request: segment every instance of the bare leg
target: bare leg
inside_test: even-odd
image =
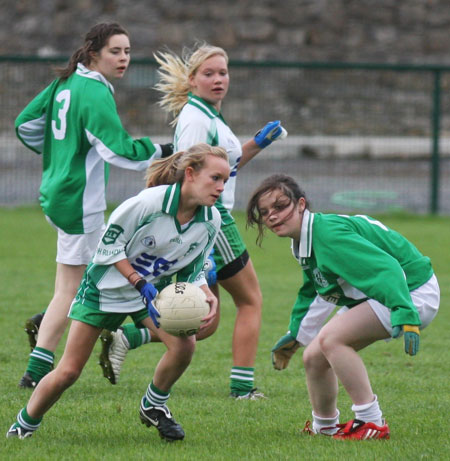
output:
[[[157,365],[153,378],[153,382],[155,386],[164,391],[168,392],[172,386],[186,370],[190,363],[195,350],[196,341],[195,336],[185,337],[177,337],[169,334],[160,328],[155,330],[154,325],[150,318],[146,318],[142,322],[145,326],[151,330],[152,336],[156,330],[161,340],[166,345],[167,350],[163,355]]]
[[[338,383],[336,375],[320,349],[320,345],[317,336],[305,349],[303,355],[303,360],[306,373],[306,378],[309,396],[313,411],[317,415],[324,418],[332,418],[336,415],[338,388]]]
[[[249,260],[245,267],[232,277],[225,280],[220,281],[221,286],[231,294],[237,309],[232,345],[234,366],[247,367],[253,367],[255,360],[257,351],[261,321],[262,305],[262,295],[260,289],[258,280],[251,260]]]
[[[321,351],[352,400],[353,404],[360,405],[373,401],[374,397],[365,365],[357,352],[367,346],[378,340],[388,338],[389,335],[380,322],[368,303],[365,302],[340,315],[335,315],[322,329],[317,338],[319,342]]]
[[[84,265],[75,266],[57,263],[57,267],[55,283],[55,290],[54,295],[46,311],[40,327],[36,346],[54,352],[67,326],[69,320],[67,316],[73,299],[76,294],[86,266]]]
[[[39,383],[31,396],[27,406],[27,412],[33,418],[39,418],[43,416],[61,396],[63,392],[77,380],[85,364],[90,356],[101,329],[86,324],[78,321],[74,320],[71,325],[64,353],[57,367],[43,378]]]

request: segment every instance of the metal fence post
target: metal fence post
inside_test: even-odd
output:
[[[433,73],[434,74],[433,97],[432,120],[432,147],[431,170],[431,185],[430,208],[430,212],[436,215],[439,211],[439,174],[440,154],[439,150],[440,132],[440,120],[441,116],[440,111],[441,89],[441,71],[436,69]]]

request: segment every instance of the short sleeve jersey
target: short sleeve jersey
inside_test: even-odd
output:
[[[242,155],[242,148],[238,139],[231,130],[220,113],[210,104],[201,98],[189,93],[187,104],[184,106],[179,115],[175,133],[174,145],[176,151],[187,149],[193,145],[201,142],[206,143],[212,146],[219,146],[225,149],[229,157],[230,171],[230,177],[221,196],[220,200],[216,205],[222,215],[224,220],[233,220],[226,210],[230,212],[234,205],[237,169]]]
[[[399,233],[389,228],[379,221],[365,215],[348,216],[331,214],[311,213],[306,209],[303,218],[300,241],[292,241],[293,256],[299,261],[303,271],[303,284],[292,312],[289,330],[295,336],[312,317],[323,323],[335,305],[352,307],[368,299],[374,299],[390,309],[392,326],[407,324],[420,325],[420,318],[410,296],[410,292],[427,282],[433,274],[430,258],[422,255],[417,248]],[[324,316],[317,316],[314,310],[323,310]],[[305,330],[302,335],[309,340],[313,339]],[[317,332],[322,325],[315,324]],[[314,321],[309,327],[314,330]]]
[[[178,281],[190,282],[200,286],[206,284],[203,271],[203,267],[214,244],[221,220],[218,210],[213,207],[199,207],[193,219],[185,226],[181,226],[176,218],[180,197],[180,185],[160,186],[147,189],[121,204],[111,215],[105,232],[99,244],[92,262],[86,270],[75,301],[89,307],[108,312],[134,312],[144,307],[139,293],[115,267],[114,263],[126,258],[140,276],[160,290],[170,283],[175,275]]]
[[[144,170],[149,166],[155,148],[149,138],[133,139],[124,129],[119,118],[113,95],[113,87],[100,73],[91,71],[79,63],[77,70],[66,80],[57,79],[33,99],[18,116],[15,123],[17,136],[29,148],[43,155],[43,171],[40,192],[40,201],[44,212],[59,227],[67,233],[78,234],[90,232],[100,227],[104,221],[103,212],[106,208],[105,190],[108,178],[110,163],[122,168]]]

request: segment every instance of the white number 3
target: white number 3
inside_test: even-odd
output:
[[[58,128],[55,120],[52,120],[52,129],[54,136],[56,140],[62,140],[65,138],[67,125],[66,115],[70,105],[70,101],[71,95],[70,90],[67,89],[60,92],[56,97],[56,101],[59,103],[63,102],[62,106],[58,112],[58,118],[60,122],[60,127]]]

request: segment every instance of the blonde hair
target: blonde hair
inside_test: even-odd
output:
[[[200,143],[192,146],[187,151],[180,151],[168,157],[154,161],[147,170],[146,175],[146,187],[152,187],[162,185],[168,185],[183,181],[186,168],[191,167],[196,171],[201,170],[204,166],[207,155],[211,155],[228,161],[228,156],[224,148],[216,146],[211,146],[205,143]]]
[[[194,49],[184,48],[181,57],[170,51],[164,52],[158,52],[154,54],[154,58],[160,66],[158,70],[159,81],[154,88],[164,94],[158,103],[161,108],[172,115],[175,119],[170,123],[173,127],[177,122],[179,113],[188,100],[188,94],[191,88],[189,81],[190,77],[195,74],[204,61],[214,56],[219,55],[225,58],[228,65],[228,56],[224,49],[204,43],[196,44]]]

